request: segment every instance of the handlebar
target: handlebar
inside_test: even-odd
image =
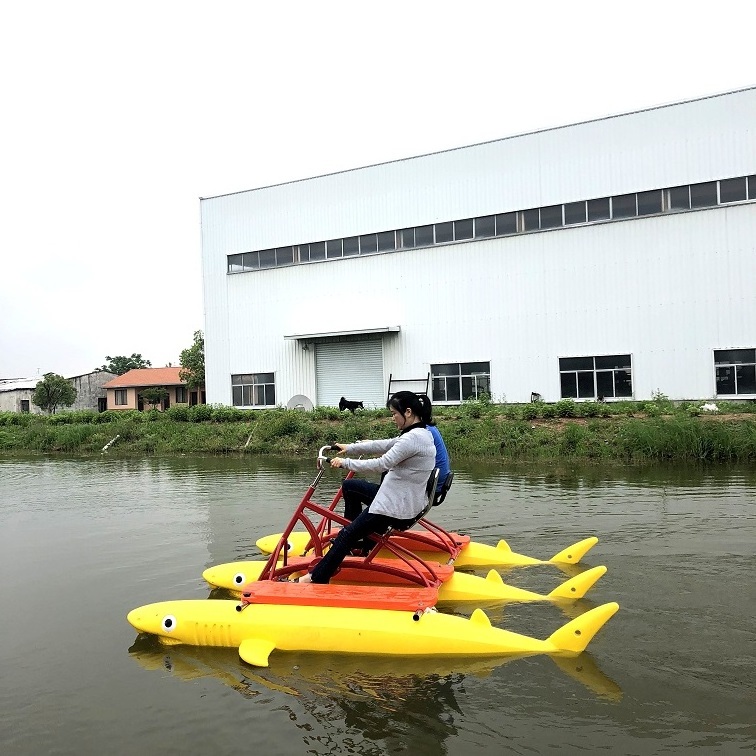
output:
[[[331,458],[324,455],[325,450],[332,450],[339,451],[339,447],[335,445],[325,445],[319,449],[317,460],[317,467],[319,470],[323,470],[323,462],[330,464]]]

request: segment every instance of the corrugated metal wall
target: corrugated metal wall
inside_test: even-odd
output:
[[[632,353],[635,398],[648,398],[656,389],[674,398],[710,397],[714,394],[713,348],[756,347],[756,205],[749,204],[594,225],[227,276],[226,256],[237,252],[636,191],[756,173],[756,89],[515,138],[409,160],[202,201],[202,215],[208,402],[231,403],[230,373],[275,371],[279,401],[285,403],[294,393],[316,398],[315,355],[284,335],[400,325],[401,334],[384,340],[384,378],[423,376],[431,363],[490,361],[495,399],[526,402],[534,390],[548,400],[559,399],[558,356]]]

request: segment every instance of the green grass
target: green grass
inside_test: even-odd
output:
[[[716,402],[721,412],[714,415],[701,411],[702,402],[674,403],[660,395],[650,402],[579,403],[564,399],[554,404],[494,404],[488,401],[465,402],[455,407],[436,407],[434,414],[452,457],[511,460],[566,459],[630,463],[654,461],[741,462],[756,461],[756,404]],[[106,453],[115,456],[196,454],[311,455],[324,444],[394,436],[396,430],[385,410],[366,410],[353,415],[330,408],[317,408],[310,412],[279,408],[255,412],[205,405],[176,412],[65,412],[50,416],[0,412],[0,454],[31,453],[97,456],[114,437],[119,436]]]

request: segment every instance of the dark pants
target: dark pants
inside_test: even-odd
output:
[[[312,583],[328,583],[337,570],[348,553],[372,533],[385,533],[390,526],[406,527],[412,524],[413,520],[402,520],[384,515],[371,513],[369,509],[364,509],[350,524],[343,527],[333,542],[329,550],[311,572]]]
[[[344,500],[344,514],[347,519],[354,521],[361,513],[364,506],[369,506],[374,499],[379,489],[379,484],[356,478],[351,478],[343,481],[342,486],[342,492]]]

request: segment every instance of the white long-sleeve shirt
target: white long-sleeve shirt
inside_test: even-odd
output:
[[[411,519],[421,512],[427,502],[426,487],[430,473],[434,469],[436,452],[433,438],[427,428],[417,427],[390,439],[363,441],[348,445],[345,451],[349,454],[381,454],[377,458],[361,460],[344,458],[342,462],[342,468],[357,473],[380,473],[387,472],[369,509],[372,514],[381,514],[401,519]]]

